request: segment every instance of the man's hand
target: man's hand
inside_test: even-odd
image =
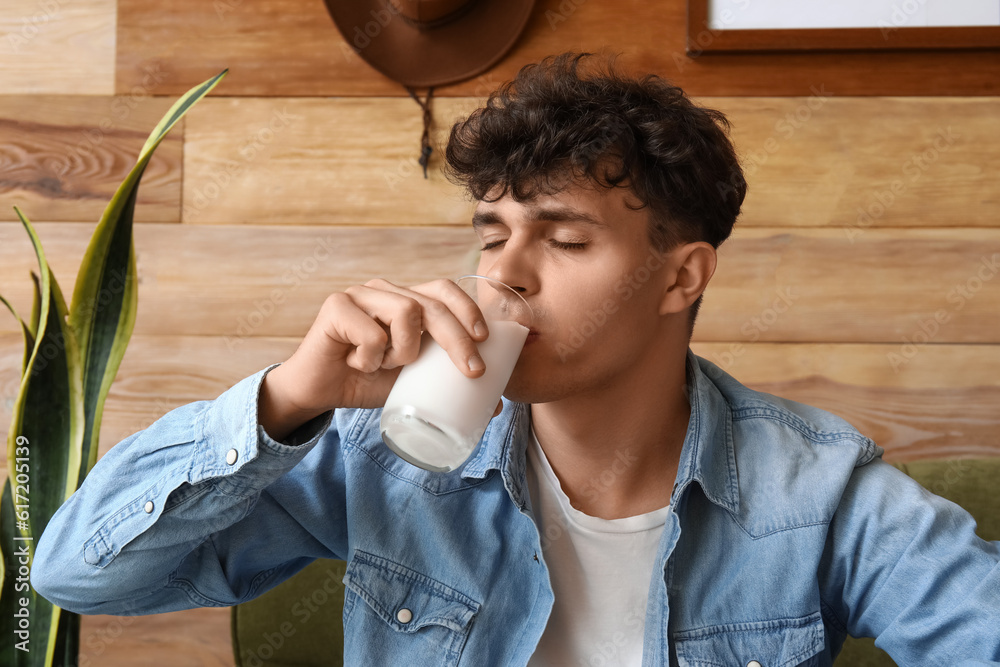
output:
[[[422,332],[427,332],[446,350],[458,369],[470,378],[480,377],[486,368],[475,344],[489,335],[482,314],[475,302],[452,281],[439,280],[405,289],[380,278],[328,296],[307,334],[291,357],[266,375],[261,389],[258,407],[260,422],[271,437],[280,441],[306,421],[328,410],[342,407],[363,408],[382,407],[401,367],[417,358]]]

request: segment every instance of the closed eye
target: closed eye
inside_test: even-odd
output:
[[[498,247],[505,242],[505,238],[500,240],[492,241],[484,244],[481,249],[481,253]]]
[[[548,243],[553,247],[562,250],[579,250],[583,249],[587,246],[587,242],[568,242],[551,239]],[[485,243],[480,250],[483,252],[494,249],[505,243],[506,239],[502,239]]]
[[[588,243],[582,242],[564,242],[553,239],[549,241],[553,247],[564,250],[579,250],[586,247]]]

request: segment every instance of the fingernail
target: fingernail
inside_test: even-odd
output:
[[[487,327],[483,321],[477,321],[474,327],[474,332],[476,336],[482,338],[487,336]]]
[[[481,371],[485,369],[485,365],[483,360],[478,354],[474,354],[469,358],[468,362],[468,366],[471,371],[476,372]]]

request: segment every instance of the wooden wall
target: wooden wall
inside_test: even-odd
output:
[[[230,74],[161,145],[141,187],[136,232],[140,285],[136,331],[104,412],[101,452],[181,404],[215,397],[236,381],[292,353],[328,293],[378,275],[407,284],[459,272],[472,262],[471,204],[440,176],[440,150],[425,181],[414,163],[420,135],[420,111],[399,87],[373,71],[345,45],[319,0],[179,0],[168,4],[137,0],[6,0],[0,13],[0,290],[22,312],[30,312],[31,247],[11,208],[17,204],[35,222],[59,282],[68,293],[94,224],[156,121],[177,95],[228,66]],[[495,69],[469,82],[436,91],[435,140],[439,148],[451,119],[473,108],[521,65],[567,49],[622,53],[627,68],[660,73],[729,115],[750,181],[750,194],[733,238],[721,247],[719,268],[706,294],[692,348],[751,386],[839,413],[880,443],[889,459],[1000,455],[1000,76],[1000,52],[685,55],[683,1],[541,0],[520,43]],[[136,619],[89,617],[84,622],[84,657],[93,665],[230,665],[227,610],[198,610]],[[0,317],[0,433],[6,433],[20,369],[20,336],[11,317]]]

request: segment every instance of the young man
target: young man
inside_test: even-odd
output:
[[[880,460],[880,447],[832,413],[750,390],[688,348],[694,316],[716,265],[716,249],[730,234],[747,189],[720,113],[697,107],[666,81],[585,69],[582,57],[567,54],[524,69],[483,107],[453,128],[447,152],[449,173],[479,201],[472,223],[483,245],[479,272],[516,287],[538,315],[498,412],[469,462],[451,474],[426,473],[394,456],[379,439],[379,412],[400,366],[415,359],[422,330],[430,333],[470,378],[484,372],[475,344],[489,335],[475,305],[449,280],[405,288],[379,280],[330,296],[294,355],[236,384],[216,399],[180,407],[112,449],[50,523],[38,546],[31,580],[39,592],[64,608],[83,613],[157,613],[200,605],[233,605],[257,596],[319,557],[346,559],[345,663],[349,665],[830,665],[847,634],[875,636],[901,665],[1000,664],[1000,545],[976,538],[973,519]]]

